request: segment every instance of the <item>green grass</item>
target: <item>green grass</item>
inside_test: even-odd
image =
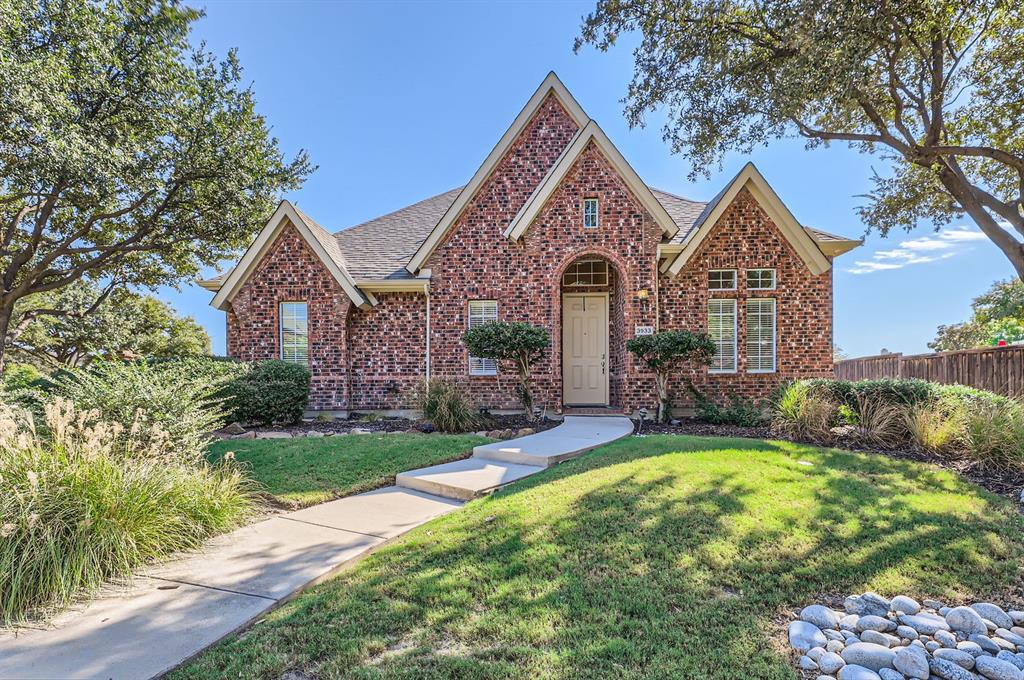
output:
[[[228,639],[171,676],[175,680],[219,678],[280,678],[292,670],[312,678],[717,678],[797,678],[784,644],[785,608],[810,604],[820,594],[844,594],[871,589],[890,596],[900,593],[960,602],[971,596],[1009,603],[1020,598],[1024,522],[1010,502],[979,489],[951,473],[917,463],[787,443],[735,439],[653,436],[627,439],[530,478],[417,529],[371,555],[340,576],[303,593],[245,633]]]
[[[489,440],[473,435],[425,435],[405,433],[335,437],[249,440],[221,440],[210,445],[210,461],[217,461],[228,451],[233,451],[247,473],[280,502],[294,506],[306,506],[390,484],[398,472],[439,463],[467,455],[473,447]]]

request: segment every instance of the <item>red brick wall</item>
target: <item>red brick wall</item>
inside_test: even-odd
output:
[[[425,369],[425,348],[426,338],[425,297],[417,293],[377,293],[378,306],[368,310],[353,308],[349,318],[349,368],[351,383],[351,398],[349,408],[354,410],[391,409],[405,408],[411,405],[410,397],[418,381],[422,380]]]
[[[814,277],[786,239],[749,193],[743,189],[677,278],[661,275],[659,294],[661,329],[706,329],[708,297],[737,298],[737,317],[738,371],[733,374],[711,374],[701,369],[694,380],[698,388],[715,401],[726,402],[732,393],[748,400],[766,397],[778,383],[793,378],[830,376],[832,371],[832,270]],[[745,344],[746,334],[745,299],[776,298],[776,320],[777,372],[764,374],[746,373]],[[777,280],[775,291],[747,291],[744,269],[775,268]],[[708,291],[708,269],[738,269],[737,291]],[[680,385],[675,385],[676,405],[691,405],[693,400]]]
[[[348,400],[348,383],[346,367],[346,318],[351,304],[349,298],[290,223],[283,230],[247,280],[233,298],[228,316],[228,355],[247,361],[280,358],[279,304],[286,301],[305,301],[308,306],[309,359],[312,376],[309,408],[320,409],[340,408]]]

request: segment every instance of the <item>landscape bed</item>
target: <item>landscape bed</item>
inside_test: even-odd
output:
[[[1024,599],[1021,584],[1024,519],[1013,504],[933,465],[778,441],[667,436],[630,437],[532,477],[411,532],[333,580],[305,592],[246,631],[207,651],[171,678],[334,677],[384,678],[657,677],[794,679],[793,658],[785,638],[786,612],[821,600],[821,594],[871,591],[941,599],[950,604],[986,599],[1017,607]]]

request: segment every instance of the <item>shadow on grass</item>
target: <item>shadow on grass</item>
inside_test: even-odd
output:
[[[1007,504],[945,473],[910,462],[784,443],[706,438],[651,437],[625,440],[536,476],[411,533],[406,539],[371,556],[355,570],[302,596],[241,637],[216,648],[174,678],[275,677],[297,668],[311,677],[450,678],[796,678],[788,658],[774,649],[783,608],[807,603],[822,592],[848,593],[870,587],[883,592],[950,597],[1005,595],[1020,579],[1022,521]]]

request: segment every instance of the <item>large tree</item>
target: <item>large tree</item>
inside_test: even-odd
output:
[[[23,304],[86,277],[103,282],[100,297],[130,285],[150,287],[195,276],[202,266],[215,264],[247,244],[283,192],[297,188],[311,169],[304,151],[286,161],[262,117],[256,113],[253,91],[245,83],[234,51],[221,61],[188,41],[190,26],[202,14],[170,0],[0,0],[0,336],[9,346],[16,305],[22,318],[58,314],[60,310]]]
[[[78,281],[60,289],[27,297],[16,306],[12,324],[19,329],[8,348],[17,357],[24,357],[41,366],[84,366],[97,357],[122,357],[130,355],[151,357],[210,355],[211,341],[205,330],[190,317],[179,316],[168,304],[154,297],[123,289],[114,292],[96,306],[95,301],[100,295],[99,286],[87,281]],[[52,309],[55,313],[36,316],[24,316],[21,309]]]
[[[588,43],[607,51],[624,32],[639,32],[641,39],[634,52],[635,72],[625,100],[630,124],[642,124],[646,111],[666,111],[665,139],[694,162],[694,172],[703,172],[730,151],[746,153],[774,138],[795,135],[805,138],[809,147],[841,141],[890,160],[886,173],[874,177],[874,190],[861,212],[867,224],[885,234],[895,228],[910,229],[921,219],[938,227],[965,213],[1001,250],[1024,279],[1024,105],[1024,5],[1017,0],[902,0],[599,0],[595,11],[585,18],[576,49]]]
[[[939,325],[935,340],[927,344],[932,350],[945,351],[968,349],[996,344],[1001,339],[1013,343],[1024,339],[1024,282],[1017,280],[995,282],[990,289],[973,300],[971,318],[965,322],[949,325]]]

